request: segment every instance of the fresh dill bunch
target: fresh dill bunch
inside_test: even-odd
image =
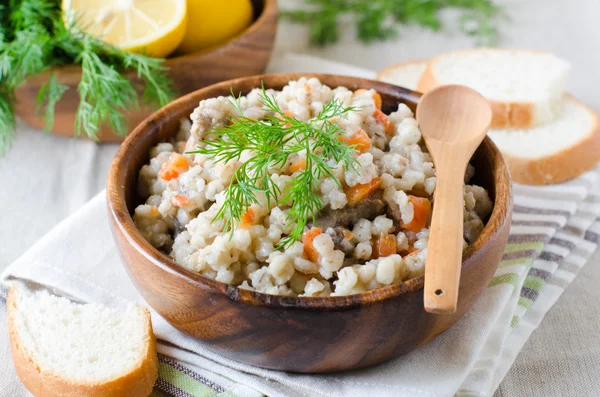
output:
[[[163,60],[139,54],[127,53],[82,31],[73,17],[64,22],[58,0],[7,0],[7,4],[0,4],[0,154],[7,151],[14,136],[15,122],[14,104],[16,100],[15,90],[29,78],[55,66],[72,64],[81,66],[82,77],[77,89],[80,99],[76,115],[76,133],[94,138],[101,127],[108,124],[119,136],[127,133],[124,110],[139,108],[138,89],[141,93],[141,99],[145,104],[163,106],[174,97],[173,82],[168,78]],[[53,73],[37,94],[36,102],[46,121],[47,131],[53,126],[55,106],[69,87],[60,83],[59,79]]]
[[[58,7],[55,3],[45,0],[10,0],[0,8],[0,78],[0,123],[0,154],[7,150],[14,134],[15,120],[14,111],[15,89],[29,77],[38,74],[47,69],[51,62],[49,58],[51,54],[51,39],[47,33],[47,25],[52,14]]]
[[[212,221],[224,221],[224,231],[233,232],[248,209],[253,204],[261,205],[258,195],[264,194],[269,209],[272,203],[292,203],[287,215],[288,226],[293,226],[292,232],[280,241],[277,248],[287,248],[300,239],[309,220],[314,219],[323,206],[322,199],[316,191],[320,179],[326,176],[341,184],[334,174],[332,166],[327,162],[331,159],[346,169],[356,171],[358,163],[354,155],[354,147],[337,139],[344,132],[339,125],[339,118],[345,118],[354,108],[344,106],[339,100],[335,99],[325,105],[316,117],[308,121],[299,120],[285,114],[273,96],[268,94],[263,86],[260,102],[268,113],[262,120],[256,120],[244,116],[239,97],[231,101],[238,116],[232,117],[228,126],[208,131],[206,139],[202,140],[197,150],[189,153],[204,154],[217,163],[225,163],[232,160],[240,159],[244,151],[251,151],[255,154],[240,165],[232,177],[229,185],[225,191],[223,204]],[[272,178],[271,170],[285,167],[291,155],[302,151],[306,154],[306,169],[297,172],[288,186],[281,190]]]
[[[356,26],[357,39],[367,43],[377,40],[385,40],[395,38],[398,34],[399,25],[416,24],[437,31],[442,27],[438,11],[448,8],[457,8],[464,11],[460,21],[461,28],[464,33],[476,37],[478,44],[485,45],[494,45],[498,38],[497,21],[501,14],[500,8],[493,4],[492,0],[305,0],[306,7],[299,9],[292,9],[282,10],[282,16],[294,22],[308,24],[310,28],[310,40],[313,45],[324,46],[338,41],[343,17],[350,17]]]

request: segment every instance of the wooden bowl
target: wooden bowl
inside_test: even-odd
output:
[[[272,52],[277,28],[278,11],[277,0],[252,0],[255,12],[255,22],[237,37],[223,45],[193,54],[172,57],[166,60],[166,65],[169,69],[169,76],[173,79],[178,95],[184,95],[217,82],[262,73],[269,61]],[[51,130],[53,134],[71,137],[75,135],[75,116],[79,100],[77,86],[81,79],[81,67],[73,65],[54,68],[33,77],[17,89],[16,94],[17,99],[16,114],[28,124],[41,129],[45,128],[45,120],[37,110],[36,97],[41,86],[47,82],[51,74],[55,75],[59,82],[70,87],[55,107],[55,121]],[[153,113],[154,109],[143,105],[138,111],[125,112],[129,131]],[[97,135],[100,142],[120,142],[126,137],[115,135],[108,126],[103,126]],[[135,74],[129,73],[130,79],[136,80]]]
[[[149,148],[174,136],[181,118],[187,117],[202,99],[229,94],[231,86],[235,92],[246,93],[263,82],[266,88],[281,89],[288,81],[300,78],[301,74],[279,74],[248,77],[220,83],[197,91],[179,99],[158,111],[139,125],[120,147],[111,166],[108,179],[107,194],[110,223],[116,242],[129,276],[146,301],[174,327],[207,343],[215,351],[229,358],[252,365],[279,370],[312,373],[352,369],[374,365],[407,353],[432,340],[459,320],[485,290],[497,267],[507,241],[512,210],[511,186],[508,169],[495,145],[487,137],[478,149],[472,160],[477,170],[474,182],[485,187],[494,202],[493,211],[482,233],[464,252],[457,313],[450,315],[438,315],[425,312],[423,305],[423,276],[403,283],[355,295],[329,298],[276,296],[240,289],[205,277],[187,270],[151,246],[135,228],[131,215],[141,201],[136,188],[139,169],[149,160]],[[389,113],[401,102],[415,110],[420,93],[385,83],[356,78],[318,74],[302,74],[316,77],[331,87],[345,86],[353,90],[360,88],[374,88],[382,95],[384,112]]]

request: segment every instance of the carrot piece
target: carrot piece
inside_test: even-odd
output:
[[[170,156],[166,162],[162,164],[159,174],[160,178],[166,181],[169,181],[178,177],[182,173],[188,170],[190,166],[190,162],[189,159],[182,155],[174,152]]]
[[[306,168],[306,158],[299,158],[292,162],[290,166],[290,173],[294,173],[301,170],[305,170]]]
[[[429,216],[431,209],[431,201],[426,198],[417,197],[412,195],[407,196],[409,200],[413,205],[414,209],[414,213],[413,218],[408,224],[401,223],[401,227],[408,230],[415,232],[419,232],[426,226]]]
[[[159,216],[160,214],[160,212],[159,212],[157,207],[152,205],[151,207],[150,205],[150,211],[153,216]]]
[[[319,258],[319,254],[317,250],[313,247],[313,242],[316,236],[320,235],[322,233],[322,229],[318,227],[314,227],[303,234],[302,241],[304,245],[304,252],[307,258],[312,262],[317,263]]]
[[[384,128],[385,133],[389,135],[393,132],[394,125],[393,124],[389,119],[389,117],[379,109],[376,109],[374,113],[373,112],[373,116],[375,119],[376,123],[377,123],[383,126]]]
[[[338,140],[346,143],[349,145],[354,145],[355,149],[362,153],[368,150],[371,146],[371,140],[367,133],[361,129],[357,132],[349,137],[343,136],[339,137]]]
[[[348,204],[354,204],[360,201],[368,196],[377,190],[380,186],[382,182],[381,177],[377,177],[372,179],[370,183],[364,184],[359,184],[352,187],[348,187],[344,189],[348,202]]]
[[[248,208],[247,212],[243,215],[242,215],[239,226],[241,229],[245,229],[245,230],[249,229],[252,225],[254,225],[257,220],[256,214],[252,208]]]
[[[390,256],[391,255],[396,254],[396,241],[395,237],[391,234],[380,234],[376,239],[373,244],[372,248],[372,259],[376,259],[382,257]]]
[[[343,232],[344,238],[344,239],[349,241],[355,238],[356,234],[344,228]]]
[[[183,195],[177,195],[172,198],[172,202],[175,206],[179,207],[183,207],[188,206],[191,202],[189,198]]]
[[[285,110],[283,110],[283,114],[288,117],[293,118],[294,118],[294,114],[291,110],[287,109]],[[282,120],[284,120],[284,116],[283,116],[279,113],[275,113],[274,116],[279,119]],[[286,123],[284,126],[284,127],[288,128],[292,125],[290,123]]]
[[[287,109],[282,111],[285,116],[292,117],[293,119],[294,115],[293,112],[291,110]],[[275,113],[275,117],[280,119],[282,120],[285,118],[279,113]]]
[[[421,249],[414,249],[414,246],[412,250],[408,250],[410,251],[407,255],[403,256],[403,258],[416,256],[418,254],[421,252]]]
[[[382,99],[380,94],[376,91],[374,91],[373,96],[376,108],[380,110],[382,107]]]
[[[426,198],[430,197],[430,194],[426,192],[424,186],[420,185],[421,186],[416,186],[408,192],[406,192],[410,195],[412,195],[418,197]]]
[[[373,90],[373,94],[372,95],[374,102],[375,106],[377,109],[381,109],[382,105],[382,100],[381,96],[377,91]],[[369,91],[365,89],[359,89],[355,91],[353,95],[355,96],[363,94],[363,93]]]

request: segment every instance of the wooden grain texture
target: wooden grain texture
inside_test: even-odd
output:
[[[277,28],[278,9],[276,0],[253,0],[254,8],[257,15],[255,22],[236,38],[223,45],[192,54],[167,58],[166,65],[169,69],[169,75],[173,80],[179,95],[184,95],[217,82],[245,76],[256,75],[263,72],[271,56]],[[55,121],[51,132],[56,135],[75,136],[75,116],[79,101],[77,86],[81,78],[81,70],[79,66],[70,65],[52,69],[33,77],[17,89],[16,94],[17,100],[16,115],[29,124],[42,130],[45,126],[45,121],[37,110],[36,97],[41,86],[48,81],[49,75],[54,74],[59,82],[69,87],[55,107]],[[145,105],[138,110],[125,111],[129,131],[155,111]],[[125,138],[117,135],[107,126],[101,128],[97,138],[101,142],[120,142]],[[130,72],[129,77],[135,81],[137,77]]]
[[[131,217],[135,206],[141,202],[136,190],[139,169],[148,161],[150,147],[175,135],[181,118],[187,117],[202,99],[228,94],[231,88],[236,92],[247,93],[264,82],[266,88],[280,89],[289,81],[304,75],[317,77],[330,87],[345,86],[353,90],[360,88],[374,88],[382,95],[384,112],[389,113],[397,108],[398,103],[406,103],[414,112],[420,94],[385,83],[356,78],[316,74],[281,74],[249,77],[216,84],[181,98],[158,111],[139,125],[121,146],[110,168],[107,187],[107,198],[110,224],[125,267],[131,279],[146,301],[174,327],[205,342],[214,351],[233,360],[272,369],[309,373],[338,371],[374,365],[407,353],[430,341],[459,320],[485,290],[501,258],[508,236],[512,208],[511,187],[507,168],[495,145],[487,138],[474,154],[473,163],[478,170],[473,182],[486,187],[495,204],[490,218],[480,236],[464,253],[457,311],[451,315],[430,314],[423,309],[423,277],[357,295],[325,298],[274,296],[241,289],[218,282],[187,270],[151,246],[136,229]]]
[[[431,313],[447,314],[456,312],[462,260],[463,242],[464,177],[467,166],[474,152],[484,139],[491,123],[492,111],[488,101],[479,93],[465,86],[455,85],[445,85],[429,91],[421,97],[416,114],[423,138],[432,157],[436,168],[436,185],[433,211],[427,250],[424,292],[424,309]]]

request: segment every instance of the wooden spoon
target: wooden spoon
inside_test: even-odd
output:
[[[457,307],[458,293],[462,261],[463,241],[463,200],[464,178],[467,165],[476,149],[484,138],[491,123],[492,113],[489,103],[481,94],[467,87],[458,85],[448,85],[439,87],[422,96],[417,107],[416,114],[425,143],[433,158],[436,170],[436,185],[432,218],[426,260],[424,294],[424,306],[426,311],[433,313],[454,313]]]

